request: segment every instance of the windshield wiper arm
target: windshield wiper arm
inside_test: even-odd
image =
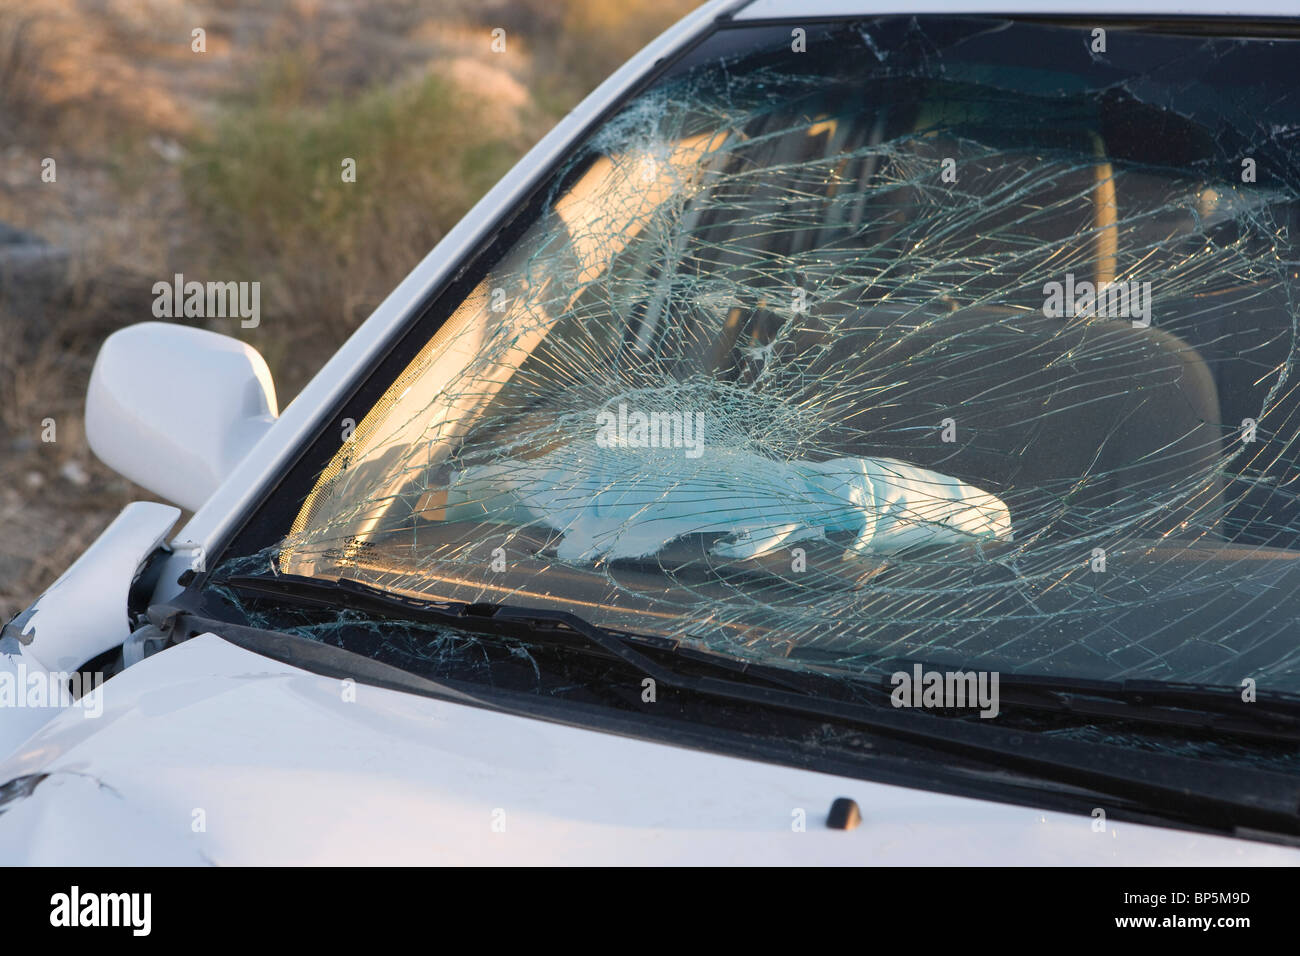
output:
[[[318,579],[293,574],[231,576],[220,580],[216,586],[312,608],[336,612],[341,608],[388,618],[400,618],[475,632],[535,639],[541,637],[583,646],[596,647],[659,680],[670,673],[645,655],[638,647],[677,655],[737,676],[747,676],[797,692],[803,687],[794,674],[784,678],[779,668],[684,646],[676,639],[614,631],[595,626],[568,612],[523,608],[500,604],[435,601],[394,593],[353,579]]]
[[[1113,680],[1007,673],[998,673],[1000,705],[1040,712],[1127,721],[1139,725],[1156,725],[1202,730],[1210,733],[1291,742],[1300,741],[1300,697],[1264,690],[1251,701],[1244,700],[1237,689],[1220,685],[1140,679]],[[956,667],[908,659],[895,659],[874,664],[887,688],[889,674],[900,671],[908,673],[919,663],[925,672],[971,671],[973,666]]]
[[[424,600],[397,595],[360,582],[281,575],[225,578],[217,585],[291,602],[337,610],[341,606],[383,617],[446,625],[454,628],[528,636],[540,630],[578,637],[668,689],[853,724],[870,731],[1007,768],[1164,808],[1215,813],[1232,826],[1300,835],[1300,782],[1290,776],[1254,768],[1234,768],[1231,774],[1207,773],[1205,760],[1058,738],[1042,739],[1029,732],[952,719],[921,712],[813,696],[808,693],[739,680],[686,673],[660,663],[631,641],[670,650],[677,642],[656,642],[602,628],[566,611]],[[772,668],[754,668],[760,674]]]

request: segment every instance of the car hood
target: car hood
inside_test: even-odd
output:
[[[467,864],[732,863],[1297,864],[1300,850],[1120,822],[1097,832],[1090,818],[872,783],[610,735],[315,675],[238,648],[214,635],[203,635],[147,659],[104,684],[102,714],[71,708],[60,713],[0,765],[0,861],[9,864]],[[857,800],[864,821],[854,830],[829,830],[824,823],[833,799],[844,796]]]

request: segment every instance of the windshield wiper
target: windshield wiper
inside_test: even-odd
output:
[[[778,665],[769,665],[693,648],[673,639],[615,631],[599,627],[566,612],[511,607],[507,605],[435,601],[403,595],[351,579],[322,579],[288,574],[232,576],[220,582],[232,589],[333,611],[343,608],[384,616],[405,615],[459,629],[537,638],[575,636],[640,670],[656,664],[636,648],[670,654],[799,693],[802,698],[835,680],[869,692],[877,690],[887,699],[891,690],[887,675],[920,663],[924,671],[957,672],[971,667],[940,666],[932,661],[897,659],[873,664],[883,679],[878,687],[862,675],[804,675]],[[1141,680],[1120,681],[998,673],[1001,705],[1046,713],[1128,721],[1135,724],[1198,729],[1218,734],[1300,742],[1300,698],[1273,695],[1246,704],[1233,689],[1209,685]],[[674,671],[674,681],[679,687],[684,676]],[[646,673],[658,681],[662,675]]]
[[[1208,773],[1204,759],[1129,749],[1108,744],[1036,736],[1033,732],[990,726],[988,721],[961,721],[919,711],[818,696],[777,684],[772,667],[736,661],[728,677],[700,675],[661,663],[653,653],[676,651],[678,642],[600,628],[567,611],[426,600],[398,595],[360,582],[280,575],[225,577],[216,586],[297,605],[335,610],[347,608],[379,617],[517,637],[560,639],[575,646],[588,645],[653,679],[662,688],[850,724],[875,733],[986,762],[1000,769],[1015,770],[1171,811],[1181,810],[1202,817],[1209,810],[1229,829],[1240,828],[1300,835],[1300,781],[1290,776],[1249,767],[1234,767],[1231,773]],[[724,655],[701,652],[686,655],[687,660],[719,664]],[[207,622],[219,633],[222,622]]]
[[[999,672],[1000,705],[1038,712],[1200,730],[1210,734],[1300,743],[1300,697],[1269,691],[1251,701],[1244,701],[1239,690],[1221,685],[1138,679],[1112,680],[1032,675]],[[970,672],[974,666],[948,666],[910,659],[894,659],[875,663],[872,668],[886,675],[900,671],[910,674],[918,663],[925,672]]]
[[[720,654],[685,647],[675,639],[602,629],[571,614],[549,610],[521,608],[500,604],[435,601],[403,595],[348,578],[318,579],[295,574],[229,576],[214,585],[303,607],[335,612],[344,609],[391,619],[401,619],[472,632],[545,641],[589,650],[593,647],[638,669],[657,668],[660,675],[667,672],[636,648],[678,655],[738,676],[752,676],[767,683],[798,691],[802,685],[792,677],[784,679],[779,669]]]

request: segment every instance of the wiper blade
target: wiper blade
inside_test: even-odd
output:
[[[1219,685],[1151,680],[1112,680],[998,673],[1000,705],[1047,713],[1074,715],[1081,718],[1122,720],[1137,725],[1156,725],[1200,730],[1215,734],[1291,742],[1300,741],[1300,697],[1269,691],[1258,692],[1252,701],[1243,700],[1240,690]],[[971,671],[972,666],[957,667],[899,658],[876,665],[886,676],[898,671],[909,673],[919,664],[925,672]],[[889,676],[883,677],[884,686],[889,687]]]
[[[751,676],[768,683],[797,691],[801,685],[793,679],[782,679],[779,670],[726,655],[686,647],[674,639],[598,628],[568,613],[498,604],[434,601],[400,594],[348,578],[321,579],[295,575],[236,575],[221,579],[217,586],[301,606],[337,612],[340,608],[392,619],[401,619],[483,633],[544,640],[589,649],[593,646],[640,669],[647,661],[635,647],[672,653],[738,676]],[[599,637],[578,630],[574,624],[590,629]]]
[[[374,612],[387,615],[404,610],[425,614],[445,614],[450,619],[459,619],[473,606],[462,602],[431,601],[407,596],[347,578],[330,579],[288,574],[272,575],[233,575],[213,582],[217,588],[229,588],[241,592],[281,598],[299,606],[316,607],[328,610],[348,609]]]
[[[234,577],[221,580],[220,585],[298,603],[337,609],[342,606],[382,616],[496,633],[534,634],[540,631],[580,638],[656,681],[661,688],[827,719],[968,758],[977,757],[999,768],[1018,771],[1167,810],[1216,815],[1227,829],[1240,828],[1300,835],[1300,781],[1290,776],[1253,768],[1233,768],[1232,773],[1209,773],[1205,760],[1058,738],[1040,738],[1029,732],[952,719],[917,711],[814,696],[804,691],[689,673],[662,664],[646,651],[671,650],[676,644],[598,627],[567,611],[421,600],[398,595],[348,579],[333,581],[287,575]],[[747,665],[736,668],[766,677],[771,669]]]

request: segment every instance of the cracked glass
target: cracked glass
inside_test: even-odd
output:
[[[1296,42],[1222,27],[1108,27],[1100,51],[1092,25],[983,19],[895,17],[848,23],[724,29],[616,112],[551,177],[537,214],[493,260],[387,389],[342,435],[277,545],[225,568],[357,580],[406,596],[569,610],[598,625],[802,670],[857,674],[908,657],[1016,673],[1260,685],[1300,693],[1300,447],[1300,394],[1296,387],[1300,123]],[[401,632],[417,657],[475,641],[419,628]]]

